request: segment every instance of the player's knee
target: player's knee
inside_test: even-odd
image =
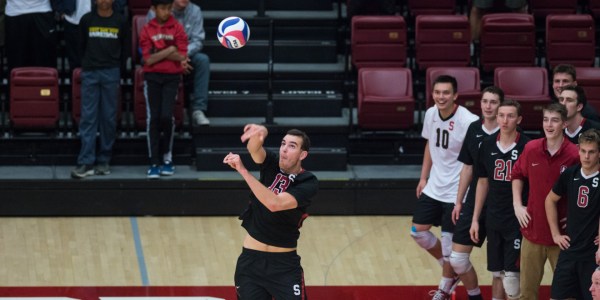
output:
[[[505,275],[503,279],[503,285],[508,298],[511,299],[518,299],[520,295],[520,273],[518,272],[505,272]]]
[[[502,279],[503,277],[503,273],[501,272],[490,272],[492,273],[492,277],[495,278],[497,278]]]
[[[444,260],[448,261],[452,251],[452,240],[453,234],[448,232],[442,232],[441,235],[441,243],[442,253]]]
[[[468,272],[472,267],[472,265],[470,261],[470,254],[468,253],[464,253],[452,251],[450,256],[449,259],[451,265],[456,273],[456,274],[461,275]]]
[[[416,231],[416,228],[413,226],[411,229],[411,233],[410,233],[412,237],[418,245],[424,249],[428,250],[432,248],[436,245],[437,241],[437,238],[429,230],[423,231]]]

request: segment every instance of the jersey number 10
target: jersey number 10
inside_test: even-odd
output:
[[[440,129],[441,128],[437,128],[436,131],[437,135],[436,136],[436,147],[440,147],[440,144],[443,149],[448,149],[449,143],[449,131]]]

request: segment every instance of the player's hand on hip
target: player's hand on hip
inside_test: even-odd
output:
[[[229,152],[231,153],[227,154],[223,161],[224,164],[227,164],[232,168],[238,171],[239,172],[244,170],[245,168],[243,164],[239,155]]]
[[[262,142],[263,142],[268,133],[268,132],[265,126],[260,125],[256,124],[247,124],[244,128],[244,132],[241,137],[241,141],[244,142],[248,141],[253,138],[257,138]]]
[[[522,206],[518,207],[514,207],[515,213],[520,225],[522,228],[526,228],[531,218],[527,211],[527,207],[525,206]]]
[[[565,250],[569,248],[570,246],[570,238],[566,235],[554,235],[556,236],[552,236],[554,243],[558,245],[559,246],[561,250]]]
[[[479,241],[478,233],[479,231],[479,224],[477,220],[473,220],[469,232],[471,239],[474,243],[478,243]]]
[[[459,204],[456,204],[453,209],[451,217],[453,223],[456,224],[458,219],[459,219],[461,210],[462,208],[462,203],[459,202]]]
[[[427,181],[425,179],[421,179],[418,184],[417,188],[416,189],[416,194],[417,198],[420,198],[422,192],[426,185]]]

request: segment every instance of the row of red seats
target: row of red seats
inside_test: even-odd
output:
[[[406,68],[366,67],[358,70],[358,126],[363,129],[374,130],[405,130],[414,128],[415,122],[414,118],[416,106],[413,91],[412,71]],[[494,70],[494,85],[503,89],[506,98],[513,99],[519,101],[523,109],[523,120],[520,126],[526,130],[540,130],[542,122],[542,108],[551,101],[549,90],[548,74],[545,68],[537,67],[501,67]],[[471,67],[433,67],[426,70],[426,108],[431,107],[434,103],[431,95],[432,83],[438,76],[445,74],[455,77],[458,83],[458,103],[466,107],[476,114],[480,115],[480,105],[481,91],[479,69]],[[588,100],[588,105],[593,105],[596,109],[600,109],[600,69],[589,67],[578,67],[577,72],[577,83],[585,89]]]
[[[24,67],[11,70],[10,89],[10,110],[9,115],[12,128],[19,129],[53,129],[57,128],[60,115],[60,104],[58,71],[54,68],[34,67]],[[146,127],[146,103],[144,92],[143,70],[139,68],[135,72],[133,99],[133,111],[135,128],[143,131]],[[71,116],[75,124],[79,124],[81,112],[81,69],[77,68],[72,73],[72,103]],[[183,84],[181,84],[174,111],[176,126],[182,126],[184,117],[184,103]],[[118,110],[119,118],[122,112]],[[117,106],[121,108],[122,104]]]
[[[535,66],[536,56],[535,26],[533,16],[528,14],[508,13],[484,15],[482,19],[480,43],[480,67],[488,73],[497,67],[508,66]],[[415,31],[415,61],[421,71],[434,66],[469,66],[471,62],[471,34],[469,21],[465,15],[421,15],[416,18]],[[383,66],[406,67],[408,43],[406,22],[402,16],[355,16],[352,20],[351,47],[353,65],[358,68]],[[595,58],[595,21],[590,15],[580,14],[570,14],[568,15],[548,15],[546,19],[546,61],[551,68],[557,64],[568,63],[582,67],[593,66]]]

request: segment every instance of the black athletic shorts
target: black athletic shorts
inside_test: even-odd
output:
[[[554,299],[565,299],[572,298],[593,300],[589,289],[591,282],[591,277],[597,267],[594,256],[588,257],[590,259],[578,261],[567,258],[561,250],[554,274],[551,287],[551,297]]]
[[[454,232],[452,241],[453,243],[468,246],[472,246],[481,247],[484,242],[486,238],[487,231],[486,230],[486,219],[485,206],[482,210],[479,220],[479,243],[474,243],[471,239],[470,234],[470,230],[472,221],[473,213],[473,206],[464,203],[460,213],[459,219],[457,221]]]
[[[487,249],[488,271],[493,272],[507,271],[510,272],[520,272],[520,253],[522,238],[521,231],[517,228],[507,228],[504,230],[491,229],[488,225],[487,230],[487,241],[488,239]]]
[[[428,196],[423,192],[417,203],[417,206],[414,212],[412,222],[416,224],[426,225],[441,226],[441,231],[446,232],[453,233],[455,226],[451,219],[452,211],[454,207],[454,203],[447,203],[436,200]]]
[[[242,252],[238,259],[235,272],[235,285],[238,299],[249,300],[270,300],[274,299],[281,300],[291,299],[296,300],[307,299],[306,295],[303,271],[300,262],[301,258],[297,255],[296,251],[280,253],[272,253],[259,251],[243,248]]]

